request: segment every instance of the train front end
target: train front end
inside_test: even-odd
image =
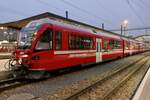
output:
[[[10,68],[13,72],[13,76],[16,78],[21,78],[34,79],[38,79],[42,77],[41,74],[38,73],[34,71],[31,71],[33,66],[32,60],[32,56],[34,52],[33,49],[36,42],[36,40],[38,40],[39,33],[38,32],[41,26],[40,23],[34,22],[35,21],[31,22],[28,25],[21,29],[20,34],[18,36],[18,44],[16,49],[14,53],[13,52],[13,56],[9,63],[9,66]]]

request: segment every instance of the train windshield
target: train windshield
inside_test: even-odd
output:
[[[30,25],[28,25],[25,27],[21,29],[19,37],[18,46],[20,49],[27,49],[31,47],[32,41],[33,41],[38,29],[39,29],[40,25],[33,25],[33,23],[30,23]]]

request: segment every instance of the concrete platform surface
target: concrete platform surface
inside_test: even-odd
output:
[[[0,53],[0,59],[10,59],[12,54],[13,53]]]
[[[1,53],[0,51],[0,56],[9,55],[13,54],[11,53]]]
[[[2,71],[6,71],[8,70],[4,67],[7,66],[8,66],[8,60],[10,59],[0,59],[0,72]]]
[[[150,67],[149,69],[141,83],[139,87],[132,100],[150,100]]]

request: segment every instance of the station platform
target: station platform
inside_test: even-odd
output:
[[[11,57],[12,53],[0,53],[0,60],[3,59],[9,59]]]
[[[4,67],[7,66],[8,66],[8,61],[11,55],[11,53],[0,53],[0,72],[5,71],[6,71],[8,70]]]
[[[8,73],[9,71],[10,70],[4,67],[9,65],[8,64],[9,59],[0,59],[0,80],[3,79],[5,79],[7,76],[8,78],[10,73]]]
[[[141,83],[134,96],[132,100],[150,100],[150,68],[149,68]]]
[[[9,59],[0,59],[0,72],[5,71],[6,71],[8,70],[4,67],[9,65],[8,64]]]

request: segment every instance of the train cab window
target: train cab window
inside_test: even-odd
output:
[[[48,30],[44,31],[40,38],[39,39],[39,40],[36,45],[35,50],[48,50],[52,49],[52,30]]]
[[[55,34],[55,48],[56,50],[60,50],[62,47],[62,32],[56,31]]]

